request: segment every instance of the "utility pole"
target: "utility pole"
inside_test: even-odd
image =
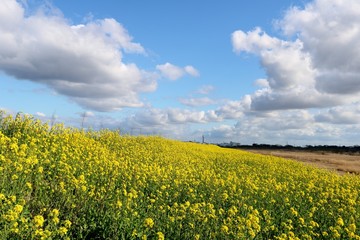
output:
[[[50,128],[52,128],[54,126],[57,116],[56,115],[56,111],[54,111],[54,113],[52,115],[50,124]]]
[[[81,128],[83,129],[84,124],[86,116],[86,112],[84,112],[82,118]]]

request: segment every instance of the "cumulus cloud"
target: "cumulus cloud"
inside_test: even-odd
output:
[[[222,124],[219,126],[213,127],[210,131],[206,132],[207,137],[209,137],[209,140],[218,140],[220,139],[228,142],[230,140],[234,139],[234,137],[236,134],[236,130],[234,126],[227,125],[223,124]]]
[[[214,111],[194,111],[186,109],[171,108],[167,109],[148,108],[142,111],[137,112],[137,113],[129,118],[128,121],[133,123],[134,125],[141,126],[164,126],[174,124],[202,123],[205,123],[218,120],[219,116],[216,115]]]
[[[270,50],[281,43],[282,41],[276,38],[271,37],[268,35],[258,27],[256,27],[253,31],[249,31],[246,33],[240,30],[235,31],[232,35],[233,50],[238,53],[243,52],[241,51],[248,52],[261,53],[264,49],[266,50]]]
[[[327,111],[322,111],[315,115],[315,119],[317,122],[321,122],[335,124],[360,124],[360,104],[350,104],[352,105],[337,107],[332,108],[325,110]]]
[[[258,126],[260,128],[267,131],[280,131],[296,129],[299,130],[305,130],[309,128],[310,126],[314,121],[313,117],[308,111],[304,110],[289,110],[291,111],[282,112],[278,111],[276,112],[272,112],[272,113],[271,117],[264,118],[259,121]]]
[[[161,65],[157,65],[156,68],[159,72],[160,70],[161,75],[166,78],[174,81],[182,77],[187,74],[188,74],[194,77],[198,77],[199,76],[199,72],[194,67],[189,65],[184,67],[179,67],[167,62],[167,63]]]
[[[260,87],[264,88],[268,88],[270,87],[269,84],[268,80],[263,78],[262,78],[255,80],[254,85]]]
[[[360,93],[360,72],[359,68],[360,64],[360,44],[358,40],[360,36],[360,2],[355,0],[345,1],[333,1],[317,0],[306,5],[304,9],[294,8],[290,9],[284,18],[279,24],[285,34],[289,36],[296,34],[303,43],[305,51],[311,54],[312,63],[318,72],[317,83],[316,87],[320,91],[331,93],[346,94]]]
[[[236,124],[220,124],[202,132],[209,142],[227,142],[232,141],[244,144],[260,143],[279,144],[306,145],[310,144],[315,145],[321,144],[338,145],[354,145],[360,136],[358,130],[360,129],[359,125],[347,124],[333,124],[329,122],[320,122],[316,119],[316,115],[312,114],[311,111],[303,110],[291,110],[287,111],[273,111],[266,117],[260,117],[256,115],[243,115]]]
[[[215,104],[215,101],[207,97],[201,97],[203,98],[198,98],[180,99],[180,101],[181,103],[187,106],[193,107],[204,106]]]
[[[329,107],[349,103],[357,99],[360,91],[360,44],[358,40],[360,36],[360,3],[355,0],[346,1],[328,0],[316,0],[307,4],[303,8],[293,7],[288,10],[282,19],[278,20],[276,24],[279,29],[288,39],[285,40],[270,36],[259,27],[247,32],[240,30],[235,31],[232,35],[232,42],[234,51],[240,54],[244,52],[251,53],[259,56],[261,65],[265,70],[267,78],[262,79],[260,83],[264,88],[251,95],[251,109],[256,110],[296,109]]]
[[[24,6],[15,0],[5,0],[0,2],[0,70],[19,79],[24,79],[43,84],[58,93],[66,96],[73,101],[86,108],[98,111],[111,111],[126,107],[138,107],[144,105],[139,99],[140,92],[150,92],[156,89],[156,76],[140,69],[134,64],[125,64],[122,59],[124,53],[144,53],[143,47],[138,43],[133,43],[132,38],[124,27],[114,19],[106,19],[96,20],[80,25],[72,25],[58,13],[38,11],[34,14],[26,14]]]
[[[233,100],[228,101],[220,107],[219,108],[215,110],[216,115],[217,115],[222,118],[227,119],[238,119],[244,115],[244,114],[248,114],[250,110],[251,98],[249,95],[245,95],[241,100],[237,101],[231,101]]]
[[[249,111],[246,105],[241,105],[244,100],[229,102],[216,110],[202,111],[198,111],[175,108],[164,109],[150,108],[140,109],[130,116],[122,118],[115,118],[107,115],[93,114],[89,113],[90,117],[85,119],[84,114],[87,116],[87,113],[79,113],[77,117],[72,119],[61,119],[75,126],[82,126],[85,122],[85,127],[100,128],[120,129],[122,134],[131,134],[135,135],[142,134],[155,134],[183,140],[196,140],[201,141],[201,136],[204,135],[207,142],[226,142],[233,141],[245,144],[259,143],[282,144],[304,145],[311,144],[329,144],[354,145],[360,136],[360,126],[358,120],[360,117],[360,111],[359,104],[354,104],[344,107],[337,107],[330,110],[322,110],[318,112],[312,110],[264,111],[260,112],[256,111]],[[207,125],[201,125],[205,123],[212,123]],[[230,121],[236,118],[236,122]],[[48,116],[47,121],[51,120]]]
[[[332,96],[320,94],[314,89],[306,89],[301,88],[297,89],[293,89],[288,91],[275,91],[271,89],[264,89],[256,91],[251,97],[251,109],[255,111],[283,110],[296,109],[316,108],[321,108],[333,106],[341,103],[342,99],[332,97]]]
[[[244,108],[243,103],[242,101],[228,101],[228,102],[216,110],[216,114],[226,119],[237,119],[243,116],[244,112]]]

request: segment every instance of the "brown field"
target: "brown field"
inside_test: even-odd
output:
[[[313,165],[330,170],[335,171],[341,174],[349,173],[360,174],[360,154],[354,155],[344,154],[340,154],[328,152],[315,152],[296,150],[291,151],[289,150],[283,150],[243,149],[250,152],[276,156],[284,158],[291,159]]]

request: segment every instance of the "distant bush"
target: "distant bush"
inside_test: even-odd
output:
[[[296,150],[317,151],[321,151],[337,153],[342,153],[353,154],[360,153],[360,145],[348,146],[326,145],[309,145],[302,147],[303,146],[281,145],[261,144],[257,144],[255,143],[251,145],[243,145],[239,144],[235,145],[227,144],[219,144],[220,146],[229,148],[250,149],[264,149],[285,150]]]

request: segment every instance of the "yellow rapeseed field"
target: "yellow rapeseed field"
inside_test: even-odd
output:
[[[160,137],[139,137],[123,136],[118,132],[106,130],[98,131],[86,131],[68,128],[58,125],[51,127],[29,116],[19,115],[13,117],[0,113],[0,239],[360,239],[360,177],[350,175],[339,176],[335,173],[319,169],[281,158],[253,154],[237,150],[223,149],[216,146],[167,140]]]

